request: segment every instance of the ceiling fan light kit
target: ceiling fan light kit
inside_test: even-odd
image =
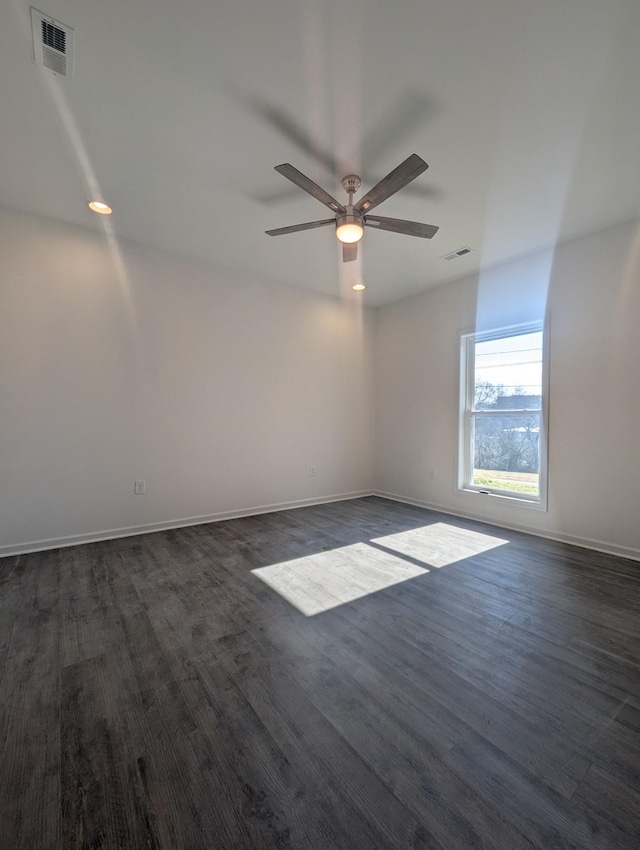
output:
[[[370,210],[404,187],[429,167],[417,154],[413,154],[381,180],[354,205],[353,196],[360,187],[361,181],[357,175],[348,175],[342,180],[342,184],[349,197],[348,203],[343,205],[305,175],[288,163],[276,166],[275,170],[325,205],[334,213],[335,217],[266,231],[267,235],[276,236],[335,224],[337,238],[343,245],[343,263],[357,260],[357,243],[362,239],[365,226],[422,238],[432,238],[438,230],[437,226],[399,219],[369,215]]]
[[[361,179],[356,175],[347,175],[342,181],[342,185],[349,195],[349,202],[345,208],[345,213],[336,216],[336,235],[339,241],[345,244],[350,244],[357,243],[362,237],[364,233],[364,220],[362,215],[358,210],[354,209],[353,202],[353,195],[361,185]]]
[[[339,241],[343,243],[357,243],[362,238],[364,231],[364,227],[362,223],[362,217],[354,215],[347,214],[336,219],[336,235]]]

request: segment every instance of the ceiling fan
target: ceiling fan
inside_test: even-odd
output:
[[[367,192],[357,203],[353,204],[353,195],[360,188],[361,180],[357,175],[348,175],[342,180],[342,184],[349,197],[348,205],[341,204],[323,189],[289,163],[276,166],[275,170],[325,205],[334,213],[334,217],[266,231],[266,235],[277,236],[334,224],[337,238],[343,245],[343,263],[357,260],[357,244],[362,238],[365,226],[387,231],[425,238],[433,238],[439,227],[395,218],[373,216],[369,214],[371,210],[412,181],[429,167],[417,154],[412,154]]]

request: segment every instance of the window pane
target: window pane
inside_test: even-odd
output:
[[[539,445],[541,421],[541,413],[516,413],[500,416],[479,414],[472,414],[471,432],[473,465],[472,485],[534,496],[539,496]]]
[[[543,336],[541,331],[477,342],[474,346],[474,409],[481,410],[537,408],[541,407],[542,381],[542,350]]]

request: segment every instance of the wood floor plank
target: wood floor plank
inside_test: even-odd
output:
[[[347,674],[343,674],[331,660],[306,644],[304,662],[289,666],[296,681],[314,704],[358,753],[360,757],[405,804],[413,814],[428,813],[429,829],[443,846],[482,847],[483,834],[490,835],[502,846],[516,848],[530,846],[516,830],[506,823],[488,801],[480,798],[470,787],[448,770],[438,755],[421,738],[419,728],[410,733],[370,698]],[[269,631],[272,652],[286,654],[287,638],[278,635],[278,630],[274,626]],[[266,644],[266,635],[261,633],[259,640]]]
[[[61,728],[62,767],[61,774],[62,847],[69,848],[99,847],[108,848],[158,846],[150,827],[150,820],[134,778],[135,762],[124,741],[119,738],[117,729],[108,723],[98,684],[103,658],[97,657],[65,667],[62,673]]]
[[[341,814],[342,798],[336,797],[334,804],[327,813],[325,782],[318,788],[317,776],[310,785],[303,765],[293,765],[243,693],[232,681],[224,667],[215,661],[201,671],[209,708],[213,711],[217,721],[217,744],[207,748],[216,753],[222,773],[229,781],[229,807],[238,814],[250,836],[250,846],[309,846],[348,846],[354,841],[370,848],[391,846],[379,841],[368,820],[351,817],[344,822]],[[201,721],[199,731],[205,741],[215,742],[211,737],[211,727]],[[200,704],[196,715],[203,721],[208,712],[206,704]],[[353,784],[357,783],[358,777],[353,775]],[[221,747],[220,736],[226,742]]]
[[[389,628],[384,637],[384,648],[376,641],[378,654],[384,653],[397,670],[406,670],[407,675],[423,683],[422,687],[431,698],[435,699],[455,717],[491,740],[499,748],[541,777],[552,787],[569,797],[575,790],[589,766],[590,761],[560,737],[555,736],[544,715],[529,719],[507,707],[504,700],[497,699],[459,674],[441,659],[438,647],[417,646],[414,636],[400,636]]]
[[[55,850],[122,847],[151,850],[241,850],[245,848],[484,850],[624,850],[640,846],[640,569],[639,563],[371,497],[0,559],[0,844],[4,847]]]
[[[304,782],[317,800],[321,800],[321,809],[328,825],[340,823],[341,831],[331,836],[329,846],[412,847],[437,847],[441,846],[422,824],[411,815],[395,796],[362,761],[354,750],[290,676],[282,664],[271,659],[263,646],[245,633],[224,639],[223,663],[232,669],[250,705],[304,776]]]
[[[395,634],[399,640],[407,639],[423,653],[507,708],[534,724],[544,719],[543,734],[552,741],[554,735],[571,740],[580,751],[617,712],[625,700],[625,692],[598,678],[588,677],[588,684],[573,680],[574,668],[539,655],[536,641],[518,634],[512,629],[506,629],[498,636],[497,622],[485,636],[476,631],[470,643],[462,623],[445,635],[440,627],[434,634],[432,627],[442,613],[442,600],[437,615],[430,607],[429,624],[425,624],[420,633],[407,635],[400,619],[386,616],[394,607],[387,603],[382,611],[364,601],[359,606],[358,616],[355,612],[335,613],[341,619],[343,628],[354,634],[377,623],[384,627],[385,633]],[[387,648],[377,645],[379,658],[388,656]],[[370,611],[368,623],[362,619]],[[402,662],[404,649],[398,654]]]
[[[593,764],[575,796],[575,803],[581,802],[584,816],[596,838],[595,844],[605,850],[609,847],[616,850],[634,850],[640,846],[640,793],[636,790],[632,789],[614,775]]]
[[[61,846],[60,723],[60,678],[59,619],[56,603],[57,553],[43,553],[46,557],[31,558],[19,578],[24,595],[23,606],[15,616],[0,688],[0,833],[3,843],[13,848],[57,848]]]
[[[500,802],[504,816],[515,824],[537,847],[558,850],[583,850],[596,847],[600,850],[614,850],[618,845],[614,843],[615,839],[599,834],[584,810],[577,810],[566,798],[549,788],[536,777],[525,770],[481,736],[474,734],[447,753],[446,761],[457,769],[475,787],[481,792]]]

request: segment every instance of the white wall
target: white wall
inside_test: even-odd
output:
[[[623,225],[559,246],[555,252],[541,253],[435,289],[378,310],[376,324],[376,482],[377,490],[451,511],[627,554],[640,557],[640,225]],[[456,491],[459,331],[494,327],[540,318],[547,307],[551,318],[549,480],[548,512],[537,511],[512,501]],[[428,479],[428,469],[436,470],[436,479]]]
[[[39,547],[55,539],[180,520],[371,490],[372,350],[371,315],[362,314],[360,302],[345,302],[292,287],[245,277],[154,250],[110,242],[104,235],[2,210],[0,222],[0,553]],[[133,496],[133,479],[146,479],[147,494]],[[316,466],[316,478],[308,475],[310,465]]]
[[[267,506],[376,490],[444,509],[634,555],[640,555],[639,488],[640,482],[640,227],[626,224],[464,280],[447,284],[377,311],[375,349],[376,407],[373,416],[373,316],[348,302],[257,279],[139,246],[115,246],[99,234],[3,210],[0,214],[0,554],[109,531],[254,510]],[[515,503],[455,492],[459,332],[538,318],[548,305],[551,316],[550,481],[548,512],[537,512]],[[144,477],[148,493],[134,497],[133,480]]]

